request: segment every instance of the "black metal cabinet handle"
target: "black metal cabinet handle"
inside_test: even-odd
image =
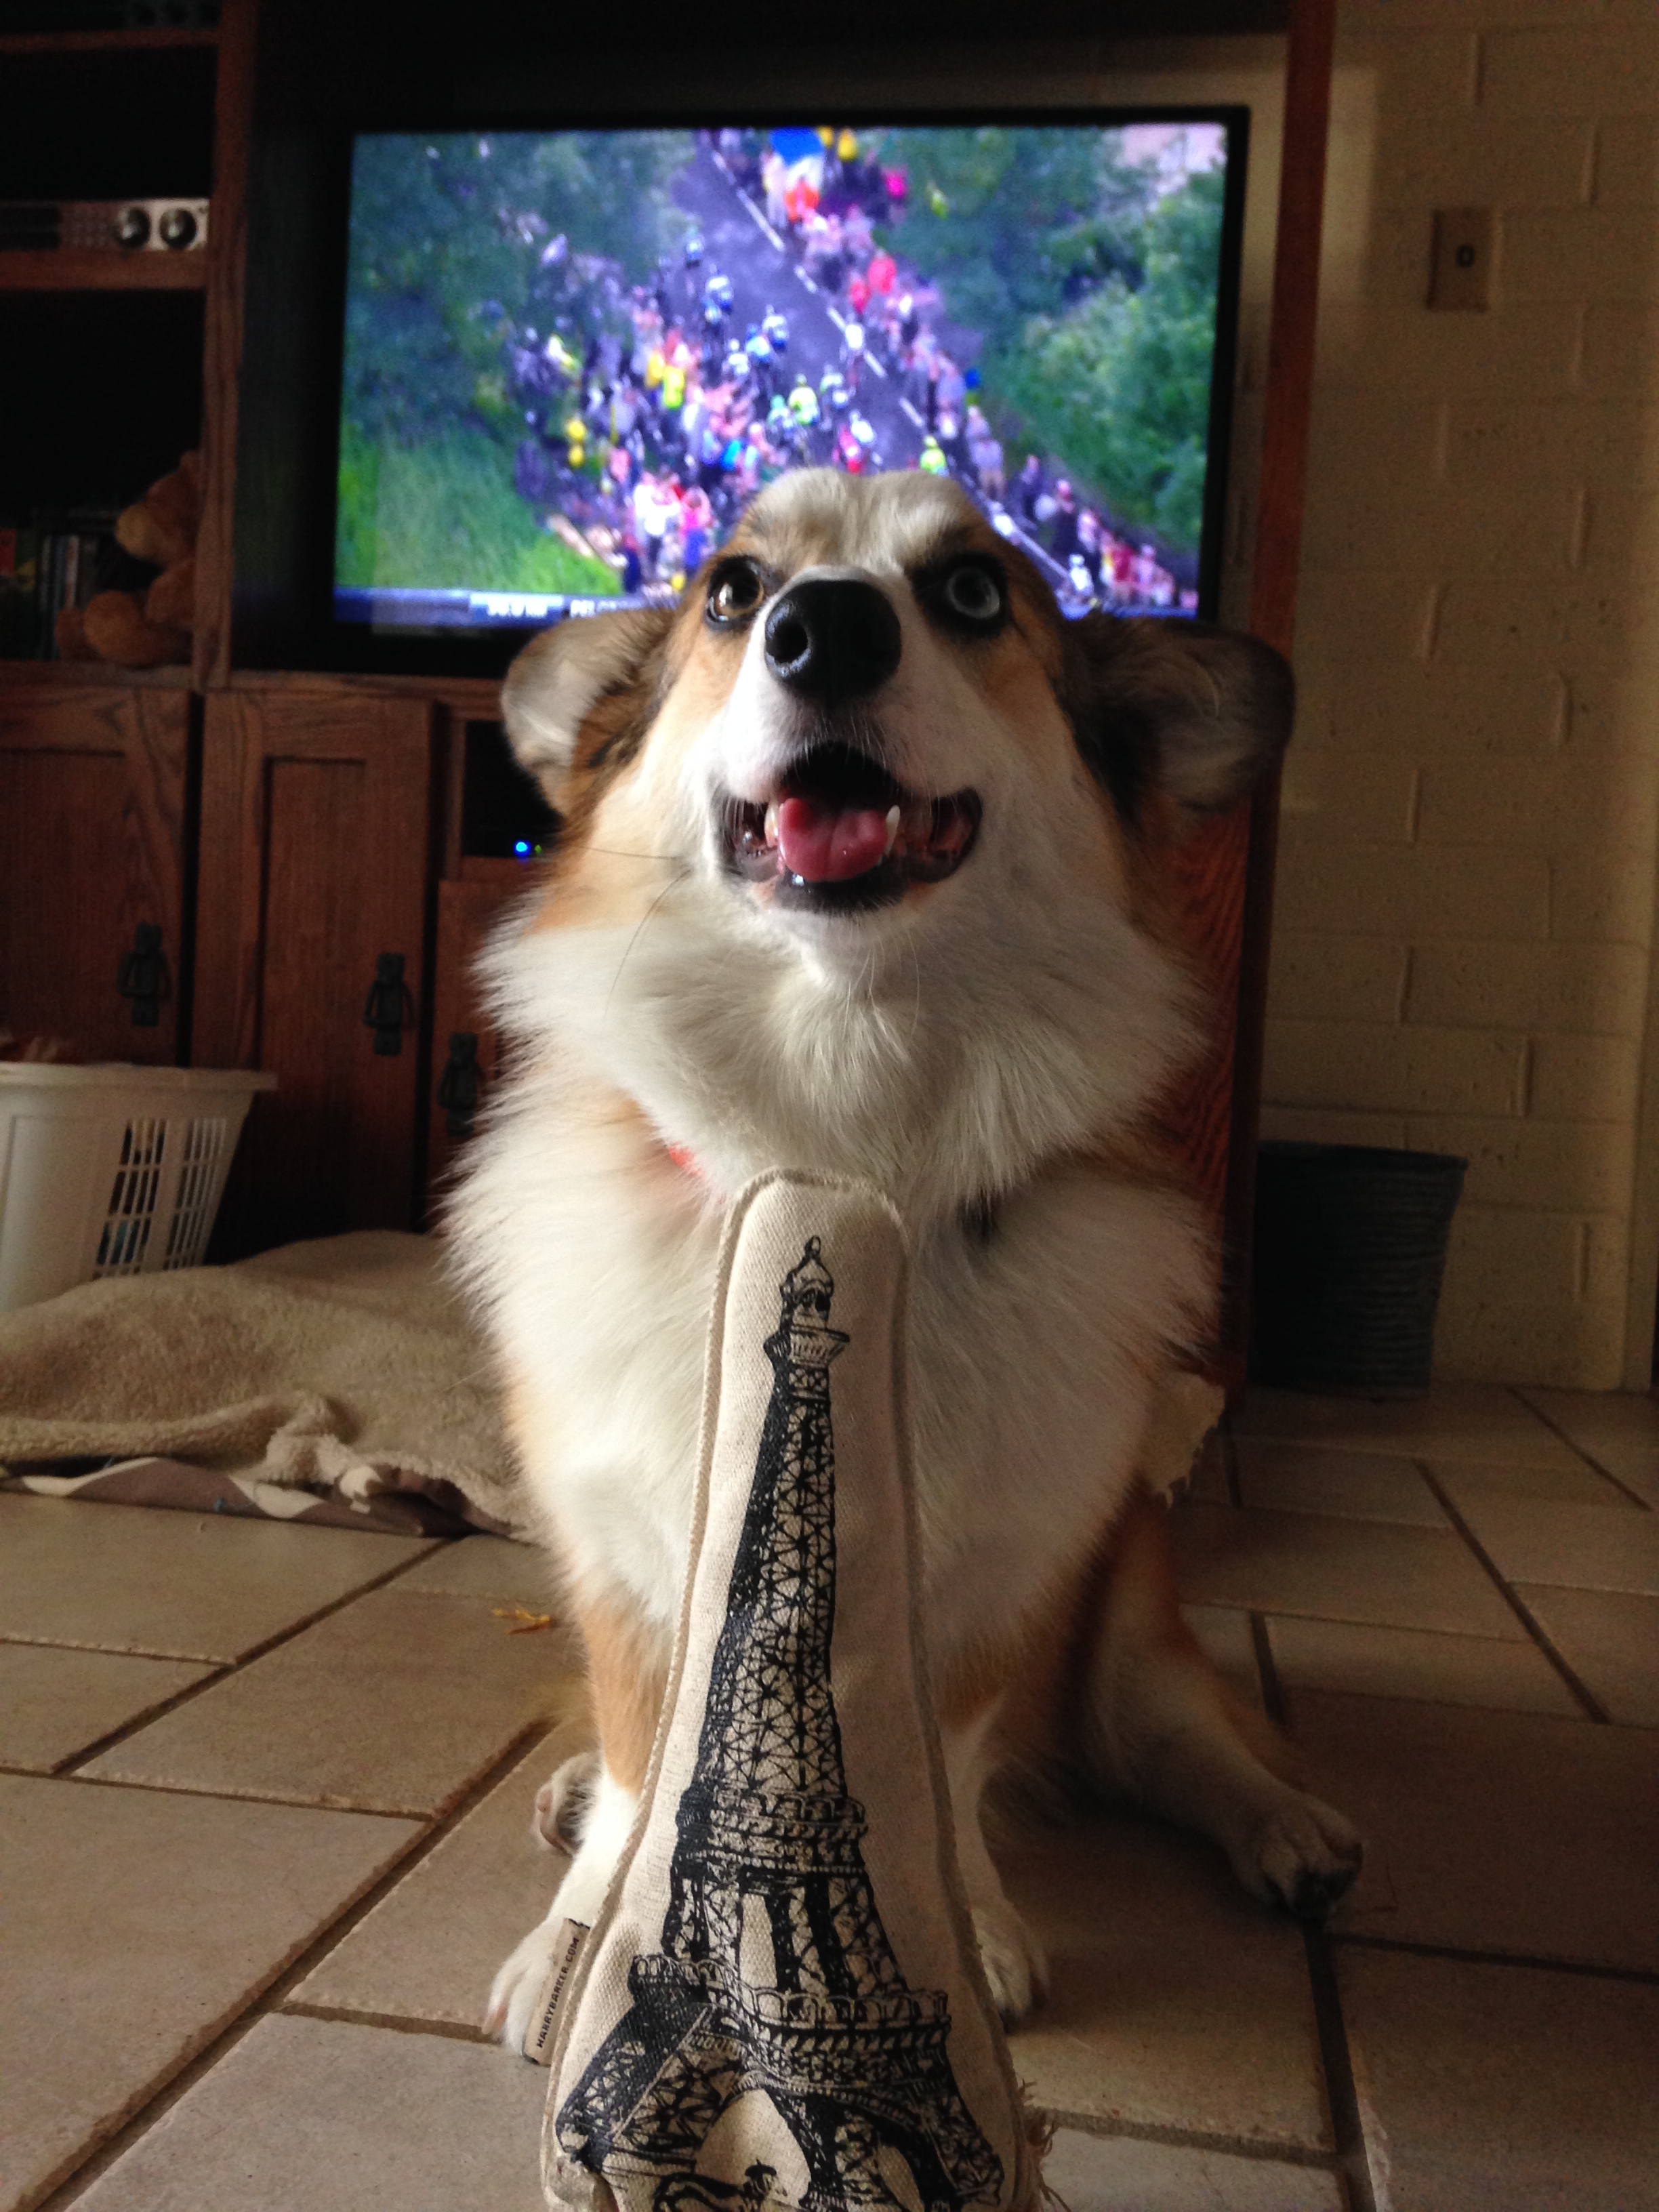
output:
[[[436,1087],[435,1103],[445,1111],[447,1133],[453,1139],[470,1135],[484,1085],[484,1073],[477,1059],[478,1038],[476,1033],[459,1032],[450,1035],[447,1058]]]
[[[115,989],[130,1001],[132,1025],[150,1027],[160,1025],[160,1000],[171,994],[171,982],[167,960],[161,947],[161,927],[150,921],[137,924],[134,947],[122,957]]]
[[[398,1056],[400,1053],[402,1031],[409,1025],[412,1012],[410,994],[404,982],[405,957],[399,953],[382,953],[377,957],[375,975],[367,998],[362,1022],[374,1030],[373,1053],[380,1056]]]

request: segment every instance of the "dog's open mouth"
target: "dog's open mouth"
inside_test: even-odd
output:
[[[723,810],[724,841],[729,864],[747,882],[773,885],[774,902],[823,910],[846,910],[893,902],[914,884],[938,884],[954,873],[972,850],[983,809],[972,789],[934,799],[909,792],[868,755],[842,744],[815,746],[789,769],[769,802],[727,801]]]

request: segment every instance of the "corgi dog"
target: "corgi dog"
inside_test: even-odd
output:
[[[549,1916],[501,1969],[486,2023],[519,2049],[565,1919],[592,1923],[630,1826],[653,1740],[687,1565],[708,1328],[725,1205],[760,1170],[794,1165],[867,1178],[897,1203],[912,1243],[910,1379],[924,1628],[967,1892],[992,1991],[1011,2021],[1042,1990],[1040,1951],[1005,1894],[981,1828],[981,1793],[1003,1767],[1134,1801],[1213,1837],[1249,1890],[1302,1914],[1319,1912],[1353,1880],[1362,1846],[1346,1820],[1299,1786],[1288,1746],[1213,1671],[1179,1617],[1161,1508],[1143,1477],[1150,1434],[1210,1322],[1215,1260],[1202,1212],[1154,1140],[1154,1109],[1201,1036],[1202,996],[1175,945],[1160,858],[1203,814],[1231,805],[1285,744],[1292,712],[1289,671],[1266,646],[1186,623],[1062,617],[1039,573],[948,479],[807,471],[779,479],[671,609],[622,612],[555,627],[520,655],[503,690],[510,741],[565,819],[541,902],[514,919],[486,957],[495,1006],[516,1057],[452,1203],[453,1247],[497,1356],[521,1473],[586,1649],[598,1749],[562,1766],[538,1799],[541,1826],[576,1843]]]

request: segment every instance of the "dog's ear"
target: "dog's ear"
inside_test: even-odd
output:
[[[515,757],[538,781],[550,805],[563,811],[583,729],[602,702],[649,683],[652,663],[674,618],[668,609],[650,609],[564,620],[535,637],[514,660],[503,685],[501,708]]]
[[[1217,630],[1188,620],[1121,617],[1096,613],[1067,626],[1061,692],[1084,759],[1131,823],[1142,823],[1153,796],[1162,793],[1183,823],[1227,808],[1277,763],[1291,734],[1295,690],[1290,667],[1277,652],[1251,636]]]

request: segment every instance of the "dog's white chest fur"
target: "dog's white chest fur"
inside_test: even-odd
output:
[[[952,1214],[921,1226],[915,1237],[910,1333],[910,1384],[927,1614],[939,1657],[1009,1635],[1076,1570],[1131,1480],[1164,1346],[1203,1302],[1205,1271],[1191,1209],[1167,1194],[1057,1170],[1036,1177],[1001,1205],[988,1233]],[[668,1159],[637,1121],[595,1124],[561,1085],[493,1136],[467,1196],[471,1223],[492,1212],[497,1327],[510,1372],[532,1384],[547,1434],[528,1471],[557,1545],[581,1587],[625,1599],[666,1631],[676,1615],[686,1558],[699,1434],[704,1351],[722,1217],[718,1194]]]

